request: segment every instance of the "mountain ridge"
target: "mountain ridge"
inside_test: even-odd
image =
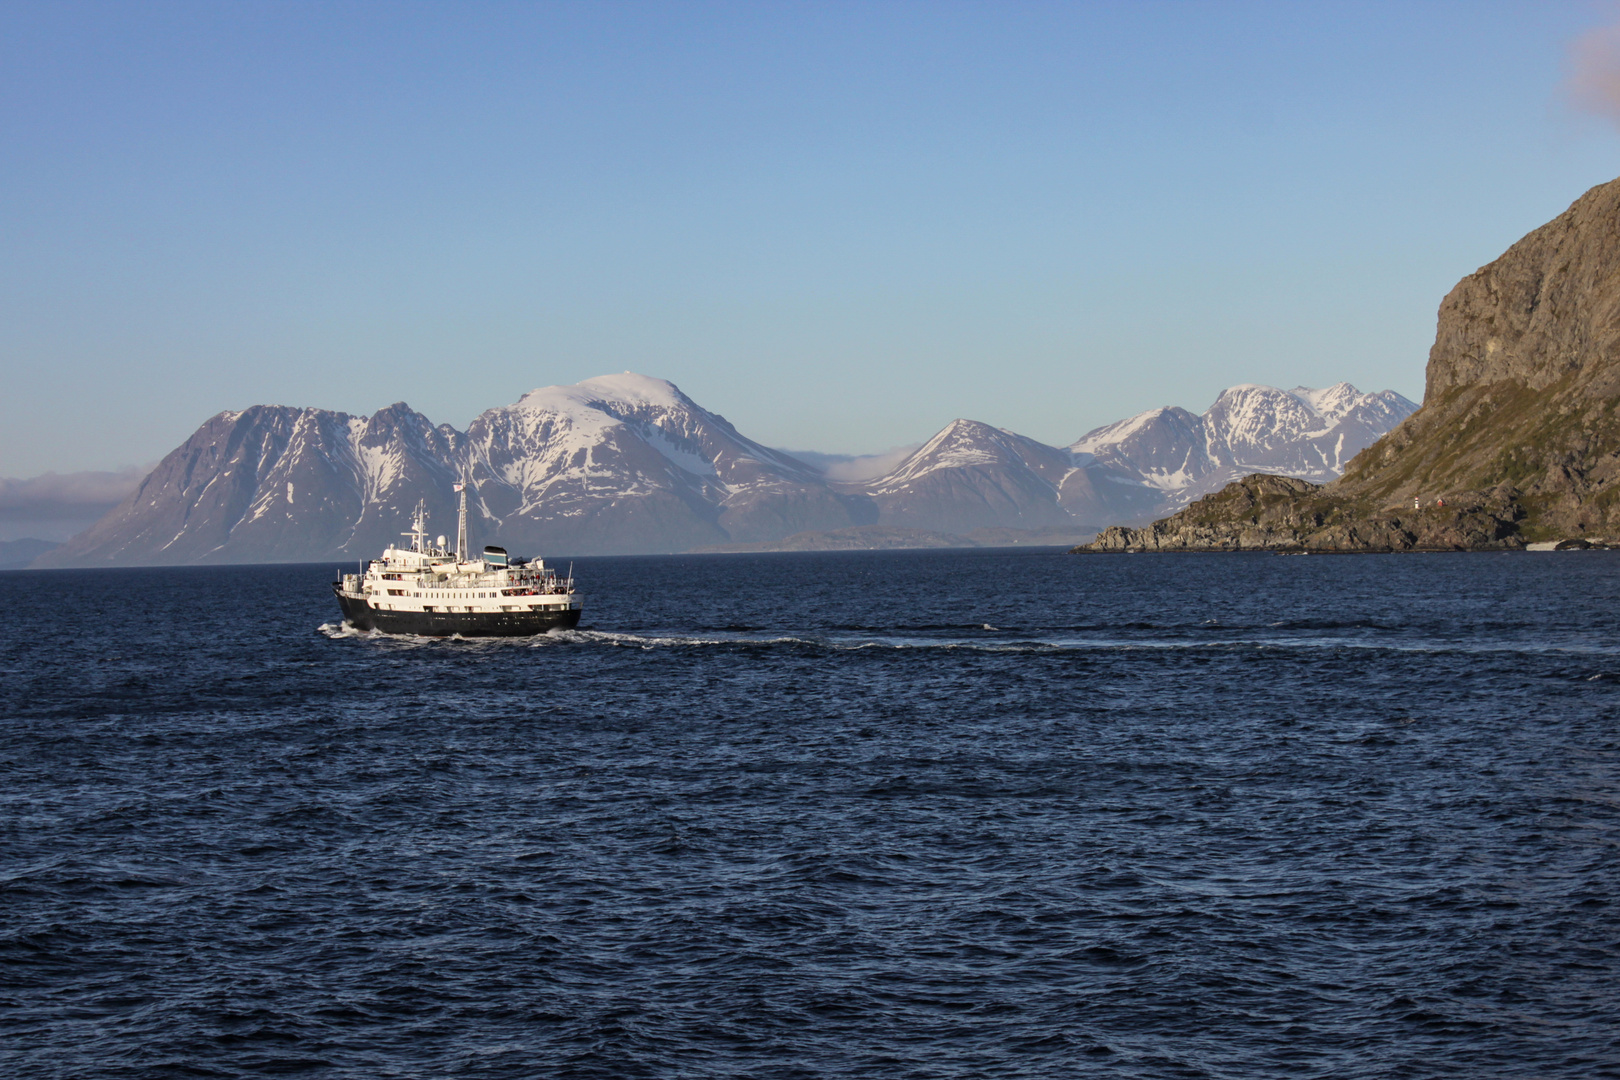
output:
[[[434,522],[452,522],[451,486],[459,477],[471,480],[470,527],[475,539],[522,551],[576,554],[629,554],[782,543],[790,537],[821,536],[842,546],[863,535],[889,545],[898,530],[957,536],[1002,529],[1008,537],[1091,535],[1112,522],[1142,520],[1183,493],[1096,430],[1081,439],[1091,450],[1057,447],[969,418],[953,421],[882,475],[863,480],[835,480],[813,465],[750,439],[667,381],[628,372],[535,390],[475,417],[464,432],[432,421],[399,401],[368,417],[318,409],[260,405],[211,417],[98,523],[35,561],[38,566],[341,560],[370,557],[396,538],[420,498]],[[1302,452],[1298,437],[1318,438],[1321,416],[1298,404],[1289,428],[1212,435],[1210,415],[1237,402],[1272,411],[1294,392],[1247,385],[1224,393],[1204,418],[1186,412],[1184,456],[1201,482],[1247,453]],[[1341,385],[1312,393],[1362,406],[1381,399]]]

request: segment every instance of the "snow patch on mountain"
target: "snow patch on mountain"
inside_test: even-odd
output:
[[[718,479],[718,473],[714,462],[698,453],[689,445],[676,444],[660,427],[650,426],[639,434],[675,466],[696,476]]]
[[[1314,389],[1303,387],[1296,387],[1287,391],[1321,416],[1330,420],[1338,420],[1353,408],[1364,397],[1349,382],[1340,382],[1323,389]]]
[[[672,382],[629,372],[620,374],[591,378],[574,385],[553,385],[532,390],[508,408],[533,411],[545,411],[574,415],[582,410],[605,404],[615,404],[627,406],[649,406],[674,409],[696,407]]]
[[[1094,430],[1070,445],[1069,449],[1076,453],[1093,453],[1100,447],[1116,445],[1157,422],[1172,407],[1160,407]]]

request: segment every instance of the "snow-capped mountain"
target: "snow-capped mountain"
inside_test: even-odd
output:
[[[325,410],[266,406],[218,414],[163,460],[128,499],[91,528],[39,559],[37,566],[343,560],[373,556],[401,534],[418,499],[425,499],[434,532],[454,533],[453,481],[465,476],[474,483],[469,529],[474,544],[496,543],[521,553],[598,554],[680,551],[714,544],[775,542],[791,535],[872,526],[958,535],[984,529],[1091,532],[1111,524],[1145,522],[1250,471],[1279,472],[1315,480],[1337,475],[1349,458],[1416,408],[1395,394],[1362,395],[1344,383],[1324,390],[1234,386],[1200,417],[1178,408],[1159,408],[1090,433],[1066,449],[972,420],[956,420],[884,475],[870,480],[836,482],[805,461],[754,442],[664,380],[627,373],[539,389],[475,418],[465,433],[431,421],[399,402],[365,418]]]
[[[958,418],[884,476],[852,486],[869,494],[876,506],[878,525],[958,533],[984,528],[1014,528],[1028,530],[1070,529],[1079,534],[1098,530],[1104,521],[1134,519],[1159,501],[1158,494],[1109,480],[1105,491],[1098,491],[1095,478],[1069,451],[975,421]]]
[[[1288,391],[1248,383],[1226,389],[1201,417],[1176,407],[1154,409],[1090,432],[1069,447],[1077,462],[1118,483],[1139,485],[1162,492],[1163,500],[1151,510],[1150,517],[1160,517],[1247,474],[1266,472],[1321,482],[1338,477],[1351,458],[1418,409],[1416,404],[1393,392],[1362,393],[1343,381],[1323,390],[1298,387]]]
[[[462,437],[450,427],[437,427],[401,402],[366,418],[326,410],[265,406],[217,414],[157,466],[125,501],[95,525],[48,555],[52,565],[288,561],[328,557],[387,545],[400,532],[397,523],[421,496],[442,514]]]
[[[286,561],[368,557],[398,538],[418,500],[424,498],[437,531],[454,533],[453,481],[465,475],[476,485],[469,530],[479,543],[503,543],[515,550],[605,554],[678,550],[730,540],[768,539],[807,529],[829,530],[872,522],[876,513],[859,493],[834,492],[813,468],[741,436],[728,421],[699,407],[671,383],[628,373],[533,391],[512,405],[489,410],[474,419],[466,433],[433,424],[401,402],[366,418],[323,410],[265,406],[216,415],[165,459],[122,506],[45,558],[50,565]]]
[[[744,437],[724,418],[704,410],[670,382],[628,373],[533,391],[511,406],[493,409],[477,417],[469,427],[467,465],[477,487],[480,512],[501,538],[520,548],[602,553],[681,550],[727,540],[754,541],[810,529],[833,529],[871,521],[864,499],[833,492],[814,468]]]
[[[1059,505],[1058,489],[1070,469],[1069,454],[1031,439],[975,421],[958,418],[886,475],[858,485],[877,502],[879,524],[957,533],[997,526],[1032,529],[1074,522]]]

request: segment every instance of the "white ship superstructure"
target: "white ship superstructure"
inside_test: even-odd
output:
[[[361,573],[344,575],[333,586],[347,621],[358,629],[429,636],[521,636],[577,626],[581,613],[581,599],[575,590],[571,571],[561,576],[541,559],[511,559],[502,547],[484,547],[481,557],[471,558],[466,548],[466,486],[459,483],[460,501],[456,547],[449,549],[442,535],[431,544],[427,541],[425,508],[420,502],[413,519],[408,548],[390,546],[379,559],[371,560]]]

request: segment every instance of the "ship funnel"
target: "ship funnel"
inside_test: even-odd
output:
[[[505,568],[508,564],[508,554],[504,548],[493,546],[485,546],[484,551],[484,561],[489,568]]]

